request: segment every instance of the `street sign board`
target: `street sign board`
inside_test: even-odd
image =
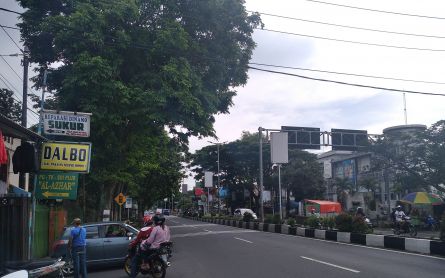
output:
[[[120,205],[118,206],[122,206],[126,201],[126,197],[121,193],[119,193],[115,198],[114,200]]]
[[[66,199],[73,200],[77,199],[78,179],[78,174],[76,173],[47,172],[42,172],[38,174],[37,183],[35,194],[37,199]]]
[[[205,182],[205,186],[206,188],[210,188],[213,187],[213,172],[209,171],[205,171],[204,174]]]
[[[270,134],[271,136],[271,162],[274,163],[288,163],[288,133],[286,132],[274,132]]]
[[[289,136],[289,144],[295,146],[300,149],[320,149],[320,134],[321,136],[320,128],[308,127],[281,126],[281,131],[288,132]]]
[[[127,197],[126,200],[125,204],[125,208],[132,208],[132,203],[133,205],[132,199],[131,197]]]
[[[41,165],[41,170],[63,171],[89,173],[91,147],[91,143],[81,143],[59,142],[45,142],[42,144]]]
[[[90,137],[90,113],[79,113],[63,111],[58,112],[56,111],[46,110],[42,112],[43,123],[44,129],[44,133],[48,135],[62,136],[81,137]]]
[[[332,150],[347,150],[352,151],[356,150],[360,147],[365,147],[368,143],[368,136],[366,130],[359,130],[337,129],[331,129]]]

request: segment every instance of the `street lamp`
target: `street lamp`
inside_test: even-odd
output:
[[[223,144],[227,143],[227,141],[223,142],[216,142],[208,141],[209,143],[214,144],[217,146],[217,190],[219,189],[220,185],[220,157],[219,148],[221,144]],[[217,197],[218,203],[218,214],[220,214],[220,202],[219,191],[218,193],[218,199]]]

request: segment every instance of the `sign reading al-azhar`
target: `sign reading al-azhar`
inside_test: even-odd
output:
[[[78,173],[46,172],[42,172],[38,175],[37,182],[36,191],[35,191],[37,199],[69,199],[74,200],[77,198],[78,180]]]
[[[90,137],[90,113],[76,113],[74,112],[45,110],[42,114],[44,129],[44,133],[48,135],[62,136],[79,137]]]

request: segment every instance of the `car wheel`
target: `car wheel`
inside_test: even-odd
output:
[[[62,271],[65,276],[69,276],[73,275],[74,271],[73,260],[71,259],[67,259],[69,260],[65,261],[65,265],[63,266]]]

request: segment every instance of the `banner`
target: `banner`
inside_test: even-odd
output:
[[[44,133],[48,135],[55,135],[75,137],[90,137],[90,113],[78,113],[62,111],[59,112],[47,110],[42,113],[43,123],[44,129]]]
[[[41,165],[41,170],[63,171],[74,172],[80,172],[87,173],[89,172],[91,149],[91,143],[80,143],[58,142],[45,142],[42,144]]]

